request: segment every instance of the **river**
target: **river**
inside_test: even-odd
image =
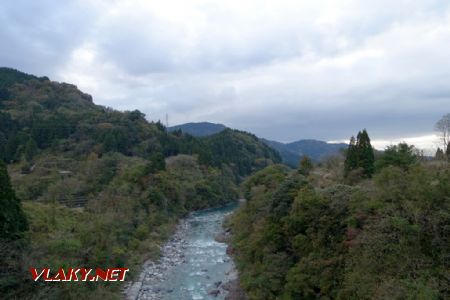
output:
[[[237,205],[229,205],[224,207],[195,212],[181,221],[176,232],[162,249],[162,258],[157,262],[151,262],[145,265],[142,280],[137,299],[162,299],[173,300],[208,299],[224,299],[227,293],[223,285],[237,277],[232,259],[226,253],[227,244],[216,242],[215,236],[221,232],[224,217],[235,209]]]

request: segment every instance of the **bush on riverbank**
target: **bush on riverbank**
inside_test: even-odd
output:
[[[327,170],[316,170],[307,180],[295,171],[288,173],[281,168],[269,167],[249,178],[243,186],[248,201],[234,215],[230,223],[234,233],[232,243],[236,251],[236,260],[242,284],[251,299],[313,299],[325,297],[333,299],[442,299],[449,296],[448,265],[447,257],[450,252],[450,168],[448,164],[421,163],[405,169],[393,166],[384,167],[372,180],[361,181],[358,185],[350,186],[334,183],[323,189],[310,183],[317,183],[316,174],[324,174]]]

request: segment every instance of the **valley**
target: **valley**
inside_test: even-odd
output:
[[[387,299],[394,295],[394,299],[446,299],[449,295],[448,266],[447,257],[449,252],[450,188],[449,148],[439,149],[434,157],[426,157],[419,149],[405,143],[389,146],[382,153],[373,149],[367,129],[361,129],[347,144],[331,144],[315,140],[303,140],[287,144],[264,140],[250,133],[208,123],[188,124],[189,133],[184,132],[183,125],[169,131],[161,122],[148,121],[141,111],[120,111],[95,104],[91,96],[80,91],[74,85],[56,82],[8,68],[0,68],[0,194],[2,203],[0,249],[0,293],[4,298],[37,299],[229,299]],[[84,269],[129,269],[125,282],[57,282],[33,281],[30,270]],[[449,117],[445,114],[439,122],[444,123]],[[237,207],[240,198],[247,200]],[[220,236],[223,229],[227,237]]]

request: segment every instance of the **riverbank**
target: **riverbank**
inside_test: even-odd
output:
[[[246,300],[248,299],[245,293],[240,284],[239,275],[235,266],[234,271],[236,275],[233,279],[227,282],[223,285],[223,289],[224,289],[228,292],[224,299],[225,300]],[[231,244],[232,232],[230,227],[226,225],[228,220],[231,215],[227,215],[224,219],[224,223],[222,227],[222,231],[216,235],[215,240],[224,243],[228,246],[226,252],[233,260],[233,255],[235,251]],[[240,199],[239,202],[241,204],[245,202],[245,199]]]
[[[171,238],[161,248],[161,258],[156,261],[148,261],[144,264],[143,269],[137,280],[129,285],[125,291],[125,297],[130,300],[145,299],[235,299],[227,297],[228,293],[234,290],[232,282],[237,278],[237,273],[232,260],[227,253],[227,245],[214,240],[215,235],[222,230],[223,218],[233,210],[233,205],[221,208],[211,209],[190,214],[187,218],[180,220],[175,232]]]
[[[177,226],[175,232],[172,236],[161,248],[161,257],[156,261],[149,260],[144,263],[142,271],[135,282],[131,283],[125,291],[126,299],[128,300],[145,299],[149,300],[154,299],[164,299],[164,294],[172,292],[169,290],[164,290],[161,286],[167,276],[167,271],[171,268],[184,262],[184,256],[183,252],[186,247],[187,242],[183,239],[189,227],[188,221],[186,219],[182,219]]]

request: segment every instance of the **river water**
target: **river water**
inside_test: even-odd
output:
[[[235,209],[237,205],[230,205],[220,208],[205,210],[193,213],[187,218],[182,223],[172,239],[162,251],[162,266],[153,266],[150,270],[161,270],[161,274],[149,271],[147,277],[147,288],[141,291],[139,299],[165,299],[169,300],[224,299],[227,292],[222,288],[223,284],[236,278],[236,273],[232,259],[226,253],[227,244],[216,242],[214,236],[221,232],[224,217]],[[154,281],[155,274],[161,279]]]

